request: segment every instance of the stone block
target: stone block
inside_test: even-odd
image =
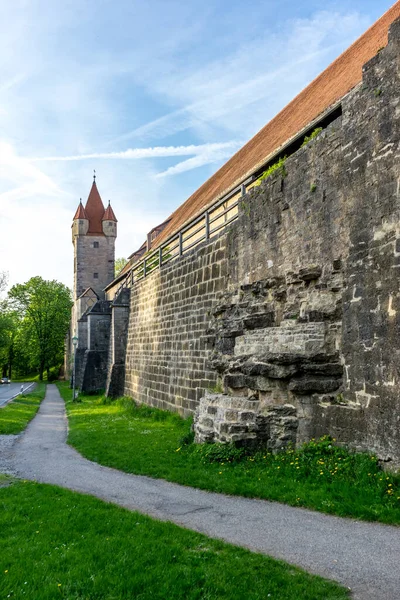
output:
[[[242,374],[227,374],[224,378],[224,384],[226,387],[234,389],[247,387],[246,386],[247,382],[246,381],[246,377]]]
[[[308,265],[308,266],[301,268],[299,272],[299,278],[304,281],[310,281],[318,279],[322,274],[322,267],[318,265]]]
[[[255,419],[255,414],[254,412],[246,411],[248,412],[245,411],[241,412],[239,414],[240,421],[254,421]]]
[[[203,428],[212,429],[214,425],[214,423],[213,419],[202,416],[201,416],[198,421],[199,425]]]
[[[310,376],[292,380],[289,384],[289,390],[298,394],[320,393],[325,394],[339,389],[342,383],[341,379],[332,378],[314,377]]]

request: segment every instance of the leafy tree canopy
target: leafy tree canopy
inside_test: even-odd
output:
[[[14,285],[9,292],[10,305],[22,321],[18,330],[17,341],[30,366],[38,368],[40,379],[42,379],[44,370],[62,361],[65,336],[68,330],[70,319],[70,313],[72,305],[70,290],[63,284],[54,280],[49,282],[39,277],[33,277],[27,283]]]
[[[117,276],[122,270],[127,263],[128,262],[126,258],[117,258],[115,261],[115,276]]]

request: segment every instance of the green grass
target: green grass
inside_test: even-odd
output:
[[[338,515],[400,525],[400,477],[381,471],[376,457],[365,454],[356,454],[335,446],[328,438],[311,442],[298,451],[291,450],[277,455],[263,452],[247,455],[228,445],[195,445],[190,443],[190,421],[182,419],[177,415],[143,406],[137,408],[129,398],[111,402],[95,396],[81,396],[82,403],[70,403],[70,389],[59,383],[60,390],[66,401],[69,423],[68,442],[86,457],[96,462],[130,473],[146,475],[216,492],[267,499]]]
[[[24,375],[16,375],[11,378],[12,382],[39,382],[39,374],[35,373],[30,373],[32,374]]]
[[[279,600],[343,600],[349,597],[349,592],[336,584],[308,574],[283,562],[230,545],[181,528],[170,523],[159,522],[135,512],[131,512],[88,496],[77,494],[54,486],[3,479],[0,484],[0,598],[22,598],[26,600],[53,600],[57,598],[72,600],[142,600],[149,599],[172,600],[228,599],[233,600],[263,600],[269,597]]]
[[[35,372],[23,375],[16,374],[11,377],[12,382],[40,382],[39,373]],[[60,369],[59,367],[52,367],[50,370],[50,376],[51,382],[57,381]],[[47,370],[45,370],[43,374],[43,381],[48,381]]]
[[[35,415],[45,395],[46,385],[40,382],[33,391],[27,394],[22,394],[18,396],[12,401],[0,409],[0,435],[5,434],[17,434],[24,430],[27,425]]]

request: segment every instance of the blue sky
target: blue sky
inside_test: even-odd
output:
[[[162,221],[301,90],[393,4],[392,0],[332,1],[254,0],[250,3],[240,0],[147,0],[63,0],[0,0],[0,269],[9,271],[10,283],[21,282],[37,274],[72,285],[73,265],[70,225],[80,197],[86,202],[94,168],[104,204],[110,199],[119,222],[117,256],[127,256],[141,244],[150,228]]]

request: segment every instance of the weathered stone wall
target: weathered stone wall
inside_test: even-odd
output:
[[[109,351],[108,358],[108,370],[106,388],[106,395],[114,398],[123,395],[125,382],[125,362],[130,310],[130,288],[125,288],[120,291],[111,304],[111,330]]]
[[[400,465],[400,408],[399,369],[400,293],[397,272],[400,264],[399,69],[400,23],[395,23],[391,29],[389,45],[365,66],[363,82],[342,100],[342,115],[315,139],[287,159],[285,177],[277,173],[247,194],[240,206],[239,219],[219,238],[161,269],[132,289],[126,365],[125,392],[137,400],[186,413],[198,409],[196,432],[198,441],[211,440],[247,442],[258,436],[272,448],[327,433],[357,448],[370,450],[396,465]],[[223,386],[224,393],[205,394],[207,388]]]
[[[126,362],[125,393],[137,400],[154,406],[176,410],[183,414],[193,412],[206,389],[216,385],[217,375],[207,364],[211,349],[208,328],[211,313],[217,301],[217,297],[225,287],[227,278],[226,236],[216,239],[173,262],[167,263],[164,267],[133,287],[131,291],[131,304]]]
[[[88,313],[84,315],[78,320],[77,325],[78,348],[76,354],[76,387],[85,392],[96,392],[105,389],[108,371],[108,363],[110,339],[111,321],[111,311],[110,302],[103,300],[96,303]],[[71,353],[71,359],[73,359],[73,350]]]
[[[80,235],[73,238],[74,247],[74,301],[90,286],[97,294],[100,299],[104,298],[104,288],[114,279],[115,237],[100,235]],[[95,278],[95,272],[98,276]]]

